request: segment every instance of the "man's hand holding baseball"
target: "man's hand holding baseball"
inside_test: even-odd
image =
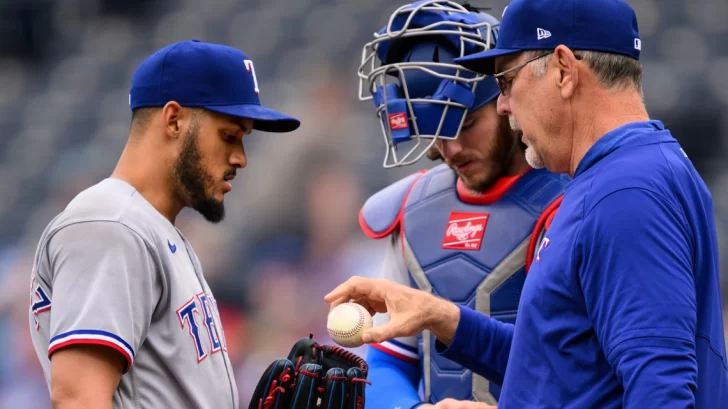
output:
[[[390,280],[353,277],[342,284],[325,296],[325,301],[330,303],[332,308],[340,304],[351,301],[360,304],[369,310],[372,315],[376,313],[389,313],[389,322],[384,325],[374,327],[363,334],[362,338],[365,343],[378,343],[398,337],[414,336],[425,330],[430,330],[442,344],[449,344],[454,336],[460,316],[460,310],[455,304],[422,291],[398,284]]]

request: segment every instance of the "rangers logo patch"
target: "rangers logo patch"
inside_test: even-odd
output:
[[[536,255],[536,261],[539,262],[541,258],[541,252],[547,248],[549,248],[548,247],[550,243],[550,239],[546,237],[544,237],[541,242]]]
[[[400,113],[394,113],[389,115],[390,128],[394,131],[398,130],[407,129],[408,127],[406,113],[402,112]]]
[[[459,250],[479,250],[481,245],[486,225],[489,217],[489,213],[473,213],[451,212],[445,233],[442,245],[442,249]]]

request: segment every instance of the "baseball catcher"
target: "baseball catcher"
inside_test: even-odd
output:
[[[322,345],[315,341],[312,335],[295,342],[287,358],[276,359],[266,370],[259,381],[249,405],[249,409],[363,409],[365,400],[365,384],[371,384],[366,379],[368,372],[368,366],[364,359],[338,346]]]

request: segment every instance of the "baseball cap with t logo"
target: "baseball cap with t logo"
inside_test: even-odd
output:
[[[210,111],[254,120],[253,129],[269,132],[289,132],[297,129],[301,125],[299,120],[261,105],[257,80],[253,61],[242,52],[232,47],[193,40],[186,40],[169,45],[157,51],[142,62],[133,76],[129,98],[129,105],[132,110],[145,107],[160,107],[171,101],[175,101],[182,106],[191,107],[201,107]]]

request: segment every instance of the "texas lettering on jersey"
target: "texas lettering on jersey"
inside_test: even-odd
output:
[[[228,352],[222,328],[217,328],[216,322],[220,322],[217,304],[214,298],[203,293],[198,293],[175,312],[183,330],[187,329],[192,339],[198,363],[202,362],[208,355],[223,351]],[[42,313],[51,310],[52,301],[40,285],[35,282],[34,274],[31,279],[30,307],[32,312],[36,330],[41,329],[37,316]],[[201,325],[204,326],[207,336],[204,342],[201,333]]]
[[[227,352],[227,349],[223,330],[216,325],[220,320],[216,302],[214,298],[203,293],[198,293],[183,305],[177,309],[176,313],[183,330],[187,329],[192,339],[198,363],[202,362],[207,356],[222,351]],[[207,333],[206,341],[203,342],[203,338],[200,332],[203,325]],[[200,321],[198,317],[202,318]]]

